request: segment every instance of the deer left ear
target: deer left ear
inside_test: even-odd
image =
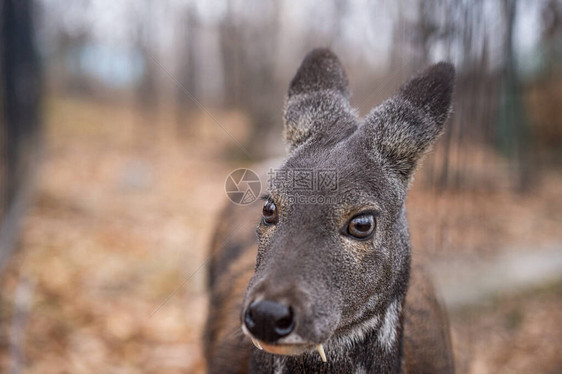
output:
[[[341,125],[343,121],[347,123],[355,121],[355,113],[350,107],[349,101],[350,97],[349,84],[344,69],[336,55],[328,49],[318,48],[308,53],[290,84],[284,114],[285,127],[284,134],[290,149],[293,149],[315,135],[320,136],[339,130],[327,127]]]
[[[442,132],[444,124],[450,112],[454,84],[455,72],[453,65],[446,63],[439,63],[430,67],[403,85],[397,94],[373,110],[366,118],[361,130],[368,141],[368,151],[378,154],[402,178],[407,182],[412,175],[419,160]]]

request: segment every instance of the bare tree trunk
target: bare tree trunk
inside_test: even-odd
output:
[[[0,4],[0,276],[7,259],[13,250],[20,223],[30,192],[30,187],[41,144],[41,103],[42,83],[40,65],[34,39],[33,4],[31,0],[2,0]]]
[[[158,100],[157,83],[157,71],[158,69],[155,54],[153,50],[152,34],[153,30],[152,23],[153,14],[152,13],[153,3],[151,1],[143,3],[143,12],[139,18],[138,30],[136,44],[144,63],[144,71],[136,90],[136,102],[139,109],[140,119],[141,124],[145,126],[153,127],[157,119]],[[148,136],[152,139],[154,137]]]
[[[192,100],[189,96],[198,97],[197,64],[197,56],[199,33],[199,21],[194,9],[191,6],[186,12],[186,16],[184,21],[181,26],[180,39],[178,46],[180,49],[180,66],[178,72],[180,85],[176,86],[176,124],[178,132],[184,134],[189,133],[189,118],[195,106]]]
[[[506,29],[504,49],[504,59],[502,103],[500,111],[500,122],[498,127],[499,135],[498,140],[500,148],[511,160],[515,177],[515,188],[520,191],[527,191],[535,182],[530,158],[531,154],[530,150],[531,144],[530,133],[525,116],[526,115],[520,95],[520,90],[513,45],[514,33],[514,26],[517,9],[517,0],[503,0],[504,17],[506,24]]]
[[[274,7],[265,9],[260,18],[247,20],[240,27],[235,22],[233,4],[230,0],[228,11],[221,25],[221,49],[223,61],[225,84],[225,103],[231,107],[235,106],[245,111],[249,116],[251,123],[251,131],[247,146],[253,157],[260,158],[268,155],[269,138],[273,127],[281,122],[281,114],[282,96],[276,82],[276,68],[277,44],[279,29],[279,0],[269,5],[259,4],[263,7]]]
[[[222,61],[224,81],[223,99],[226,107],[231,108],[239,105],[238,99],[240,88],[239,84],[241,72],[240,55],[242,48],[244,48],[243,41],[235,18],[233,0],[227,0],[227,11],[224,18],[219,27],[220,37],[220,45]]]

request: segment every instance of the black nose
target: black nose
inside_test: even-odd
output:
[[[245,313],[244,320],[246,326],[253,335],[260,340],[271,343],[291,333],[294,327],[293,313],[292,308],[284,304],[272,301],[264,300],[257,302],[253,302],[247,309]]]

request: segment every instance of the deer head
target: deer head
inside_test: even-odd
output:
[[[410,262],[410,243],[405,211],[405,200],[409,184],[420,159],[441,133],[449,113],[454,79],[454,68],[445,62],[433,65],[403,85],[396,94],[375,108],[362,120],[350,105],[350,94],[347,77],[337,57],[327,49],[317,49],[307,55],[290,85],[285,110],[285,137],[289,150],[289,156],[275,173],[289,178],[273,178],[263,206],[263,216],[257,227],[258,251],[254,275],[247,291],[242,312],[242,329],[260,347],[271,353],[290,355],[305,355],[318,349],[324,359],[324,351],[335,350],[363,339],[365,334],[375,332],[380,348],[387,351],[398,349],[399,317],[408,285]]]

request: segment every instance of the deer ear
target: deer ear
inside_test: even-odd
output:
[[[453,65],[446,63],[439,63],[430,67],[403,85],[397,94],[373,110],[366,118],[362,130],[368,132],[364,136],[369,139],[370,151],[380,155],[387,164],[397,172],[399,176],[408,181],[412,175],[419,160],[442,132],[444,124],[450,112],[455,73]]]
[[[336,123],[341,116],[348,116],[353,112],[349,106],[350,94],[348,80],[344,70],[337,56],[328,49],[315,49],[308,53],[290,84],[284,112],[285,128],[284,134],[286,141],[291,149],[295,148],[316,133],[321,133],[327,131],[324,127]]]
[[[306,55],[290,85],[288,95],[290,100],[291,96],[302,94],[309,94],[324,90],[337,92],[348,99],[350,97],[348,80],[344,70],[338,58],[333,52],[326,48],[318,48],[313,50]]]

